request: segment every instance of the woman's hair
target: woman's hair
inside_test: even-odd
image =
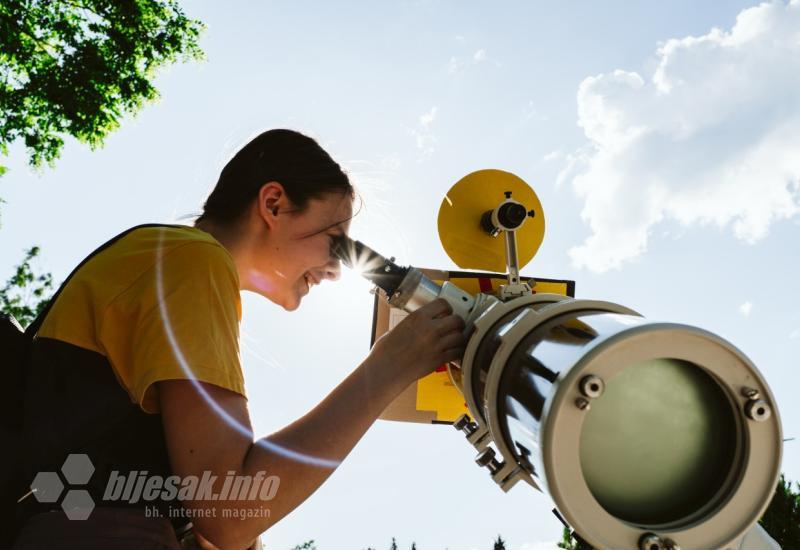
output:
[[[216,185],[204,204],[203,212],[195,223],[206,220],[225,225],[238,221],[251,203],[258,195],[260,188],[267,182],[274,181],[281,184],[294,207],[301,210],[307,206],[310,199],[317,198],[326,193],[344,193],[354,197],[354,189],[344,171],[314,139],[296,131],[284,129],[273,129],[260,134],[239,150],[223,169]]]

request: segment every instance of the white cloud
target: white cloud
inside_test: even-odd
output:
[[[578,90],[578,122],[590,142],[588,146],[568,156],[558,182],[571,181],[577,195],[585,202],[581,215],[592,232],[585,242],[569,251],[575,265],[600,272],[619,267],[645,252],[652,227],[667,218],[688,226],[695,224],[731,228],[736,237],[751,244],[767,236],[771,223],[800,214],[800,66],[800,0],[785,3],[777,1],[741,11],[731,31],[713,29],[703,36],[669,40],[657,49],[658,68],[650,76],[619,70],[584,79]]]
[[[548,153],[542,158],[543,162],[549,162],[557,160],[563,157],[563,153],[559,150],[555,150]]]
[[[424,114],[419,117],[419,125],[425,130],[429,130],[430,126],[434,120],[438,111],[438,106],[433,106],[428,112]]]
[[[529,542],[523,544],[520,548],[520,550],[558,550],[557,542]]]
[[[741,314],[745,317],[749,317],[753,307],[753,305],[750,301],[746,301],[738,307]]]
[[[456,57],[451,57],[448,64],[448,71],[451,75],[459,72],[466,67],[467,63],[463,60]]]
[[[448,73],[453,74],[459,73],[471,67],[488,61],[497,67],[502,65],[498,62],[489,58],[487,51],[483,47],[474,52],[470,57],[459,57],[455,56],[451,57],[448,63]]]
[[[433,154],[437,140],[433,132],[432,126],[436,118],[438,111],[438,106],[433,106],[430,110],[419,117],[418,124],[418,128],[411,129],[410,132],[415,139],[417,148],[425,158],[429,157]]]
[[[523,110],[522,121],[526,122],[533,119],[540,121],[544,121],[549,120],[547,116],[542,114],[537,111],[532,100],[529,100]]]

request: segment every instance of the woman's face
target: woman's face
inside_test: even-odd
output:
[[[325,193],[319,198],[310,200],[306,208],[297,211],[285,195],[271,203],[267,200],[263,201],[262,215],[269,226],[262,245],[267,248],[262,256],[253,259],[253,268],[248,278],[254,290],[289,311],[297,309],[303,297],[316,285],[326,279],[337,280],[340,274],[340,262],[330,254],[334,236],[347,233],[352,215],[352,199],[349,193]]]

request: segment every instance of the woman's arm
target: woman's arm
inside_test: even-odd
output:
[[[376,344],[368,358],[311,411],[288,426],[258,442],[254,443],[245,397],[210,384],[201,384],[216,406],[244,427],[244,431],[237,430],[210,404],[191,381],[181,380],[158,382],[162,416],[170,459],[174,473],[182,478],[192,475],[201,477],[206,470],[216,477],[214,492],[220,492],[226,474],[261,477],[278,476],[281,484],[272,500],[237,500],[185,501],[183,507],[193,510],[216,509],[216,517],[195,516],[192,521],[203,536],[222,548],[246,548],[260,534],[293,510],[317,489],[347,455],[381,413],[410,383],[448,361],[460,358],[463,352],[462,321],[449,313],[449,306],[439,299],[412,314]],[[326,461],[323,465],[297,459],[275,451],[276,447]]]

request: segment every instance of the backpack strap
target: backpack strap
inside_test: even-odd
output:
[[[134,231],[138,229],[151,227],[178,228],[183,226],[171,224],[141,224],[130,228],[122,232],[109,240],[100,246],[82,260],[72,271],[61,284],[55,293],[50,299],[45,307],[31,324],[24,331],[26,337],[31,339],[35,336],[46,316],[67,284],[76,273],[94,256],[108,248],[122,238]]]

